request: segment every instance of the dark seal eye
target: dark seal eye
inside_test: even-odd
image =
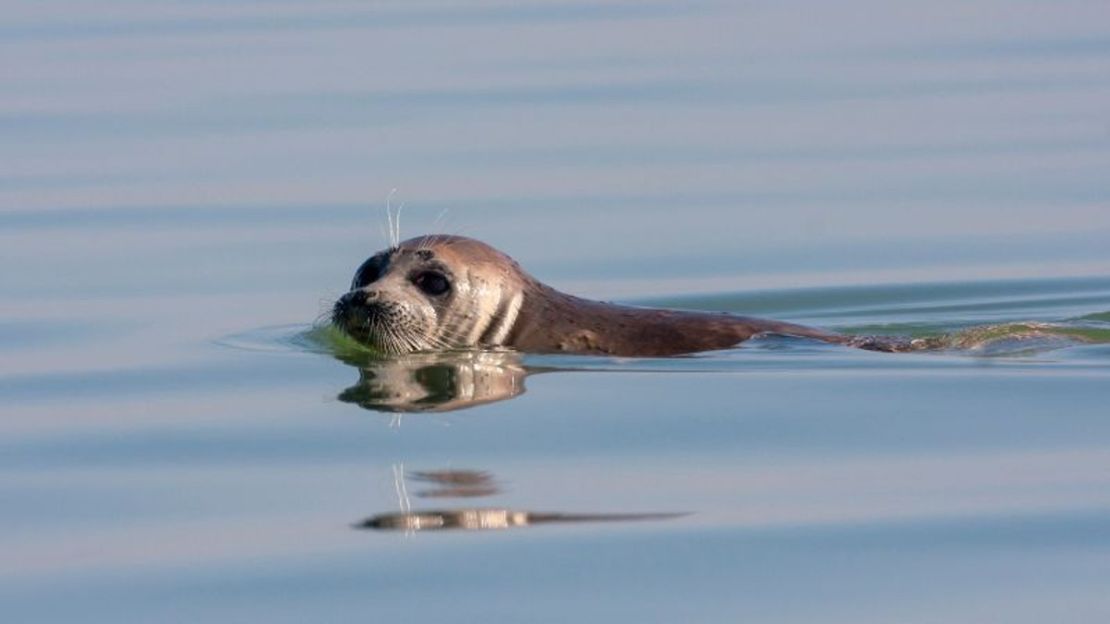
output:
[[[434,296],[444,295],[450,288],[450,284],[446,276],[441,273],[434,271],[425,271],[416,275],[412,281],[420,290],[429,295]]]
[[[388,262],[388,258],[382,254],[378,254],[365,261],[357,270],[351,284],[351,290],[356,290],[376,281],[381,277]]]

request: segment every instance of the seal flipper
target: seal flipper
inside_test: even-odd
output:
[[[839,334],[797,324],[761,319],[738,317],[741,322],[759,329],[759,333],[811,338],[827,343],[841,345],[864,350],[892,353],[920,351],[940,347],[939,341],[932,339],[871,335],[849,335]]]

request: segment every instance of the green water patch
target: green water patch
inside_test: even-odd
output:
[[[330,323],[319,323],[295,335],[290,339],[293,345],[306,350],[330,354],[348,363],[357,364],[361,362],[380,360],[388,356],[356,340],[349,335]]]

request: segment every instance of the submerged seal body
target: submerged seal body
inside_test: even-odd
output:
[[[847,336],[795,324],[729,314],[643,308],[599,302],[563,293],[530,276],[509,256],[480,241],[460,236],[438,235],[415,238],[378,253],[363,263],[356,272],[349,291],[333,305],[332,324],[371,348],[388,354],[474,348],[508,348],[531,353],[567,353],[624,356],[665,356],[728,348],[762,333],[796,336],[880,351],[902,351],[915,349],[908,340]]]

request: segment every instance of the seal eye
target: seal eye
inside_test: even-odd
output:
[[[412,281],[420,290],[429,295],[434,296],[442,295],[448,291],[450,287],[448,279],[441,273],[434,271],[425,271],[416,275]]]
[[[376,281],[380,278],[383,273],[387,263],[387,258],[380,254],[378,254],[365,261],[357,270],[351,284],[351,290],[356,290]]]

